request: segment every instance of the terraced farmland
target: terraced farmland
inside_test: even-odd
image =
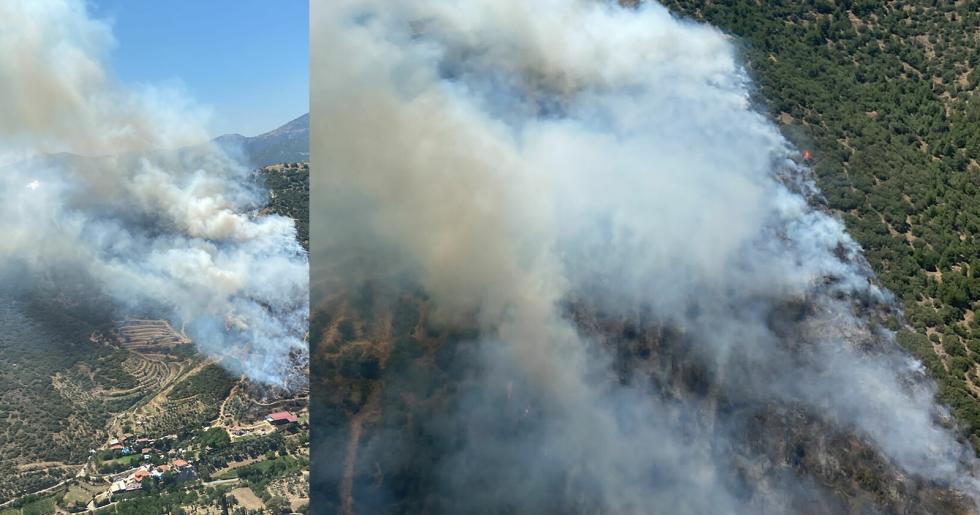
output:
[[[286,409],[297,411],[305,405],[305,396],[299,398],[252,384],[228,373],[211,360],[194,352],[189,340],[164,320],[129,320],[97,328],[88,326],[76,332],[76,354],[86,356],[85,360],[65,360],[39,374],[25,375],[18,364],[5,365],[0,356],[0,380],[10,376],[20,386],[5,403],[18,407],[7,412],[6,432],[0,434],[0,469],[0,502],[53,485],[75,473],[87,457],[89,449],[100,448],[110,439],[128,434],[154,438],[193,431],[210,424],[224,414],[221,424],[229,426],[241,424],[242,418],[258,422],[271,411]],[[41,349],[24,343],[18,345],[21,333],[46,335],[35,326],[28,324],[22,330],[10,318],[8,336],[11,346],[0,335],[0,346],[11,355]],[[47,416],[58,416],[44,435],[35,435],[30,429],[29,419]],[[28,401],[29,392],[45,392],[46,404]],[[28,454],[25,448],[41,451]]]
[[[218,408],[231,386],[218,386],[198,391],[197,385],[203,381],[207,385],[217,369],[223,375],[223,371],[208,360],[197,359],[180,361],[165,361],[166,356],[141,355],[143,362],[138,366],[157,381],[156,386],[149,387],[152,395],[130,412],[117,418],[114,430],[118,433],[136,433],[151,437],[157,437],[178,432],[208,423],[217,416]],[[225,378],[218,378],[217,383],[221,383]]]
[[[134,378],[134,383],[126,387],[104,388],[93,391],[92,395],[113,408],[112,412],[118,415],[110,427],[109,433],[118,434],[145,430],[147,426],[157,426],[148,419],[154,418],[145,413],[147,405],[154,404],[161,393],[174,385],[186,372],[201,360],[175,351],[180,346],[190,344],[190,340],[172,327],[169,322],[162,320],[147,320],[138,319],[119,322],[106,338],[92,338],[106,344],[120,348],[127,356],[118,363],[119,369]],[[150,412],[156,412],[154,407]]]
[[[117,329],[121,345],[125,348],[136,351],[151,351],[158,350],[162,347],[167,348],[173,348],[178,345],[190,343],[189,339],[175,330],[166,320],[127,320],[119,325]]]
[[[111,399],[137,399],[157,391],[174,381],[182,368],[182,363],[172,361],[168,362],[165,357],[132,353],[121,365],[124,370],[137,379],[138,383],[135,387],[127,389],[115,389],[101,392],[104,398]]]

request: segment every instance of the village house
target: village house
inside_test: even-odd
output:
[[[112,483],[109,489],[110,494],[111,494],[126,490],[126,479],[119,479]]]
[[[137,482],[141,482],[145,479],[151,475],[148,469],[144,467],[141,467],[134,472],[130,477]]]
[[[109,489],[109,494],[111,495],[124,492],[128,492],[137,490],[141,488],[141,484],[138,482],[133,480],[132,476],[124,479],[120,479],[112,483]]]
[[[272,413],[266,417],[266,421],[273,425],[278,426],[286,425],[294,423],[299,419],[291,413],[287,411],[281,411],[279,412]]]
[[[171,470],[170,465],[165,464],[161,464],[153,469],[150,473],[151,476],[158,479]]]

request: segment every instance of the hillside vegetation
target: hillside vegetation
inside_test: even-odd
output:
[[[18,286],[19,270],[6,270],[0,273],[0,396],[0,503],[45,488],[73,476],[89,456],[90,449],[99,449],[114,433],[138,433],[152,437],[185,433],[214,421],[237,380],[217,365],[208,363],[190,344],[173,345],[152,341],[130,346],[120,334],[120,313],[113,312],[114,303],[92,284],[67,276],[51,276],[34,284]],[[270,165],[256,172],[256,178],[270,191],[268,211],[295,219],[298,239],[305,247],[308,242],[308,165],[304,163]],[[242,388],[226,411],[227,418],[264,416],[271,408],[296,409],[305,404],[304,400],[265,406]],[[166,316],[160,313],[143,313],[150,318]]]
[[[475,511],[458,508],[461,494],[446,483],[450,470],[456,481],[473,481],[497,488],[501,481],[495,470],[532,484],[537,479],[515,463],[504,446],[457,469],[460,449],[471,444],[470,438],[511,443],[533,428],[548,402],[535,397],[536,387],[516,381],[483,391],[479,385],[487,370],[478,358],[486,348],[470,324],[447,326],[433,318],[434,303],[422,291],[388,291],[367,282],[358,292],[336,296],[320,304],[311,320],[312,398],[311,423],[318,429],[311,436],[316,457],[311,474],[311,504],[321,513],[451,513]],[[681,331],[627,319],[610,318],[592,313],[584,306],[569,305],[569,316],[580,329],[611,352],[612,371],[620,382],[645,381],[676,396],[698,402],[707,413],[746,411],[745,428],[726,452],[734,458],[731,476],[743,478],[747,496],[765,497],[771,492],[759,485],[787,473],[813,480],[813,494],[785,511],[789,513],[972,513],[966,503],[943,487],[905,474],[877,454],[868,442],[795,406],[775,402],[753,407],[734,392],[717,389],[717,384]],[[594,513],[582,507],[593,500],[570,498],[557,483],[545,513]],[[476,513],[521,512],[519,501],[498,496],[500,503]]]
[[[980,2],[768,2],[746,1],[718,2],[671,0],[663,2],[680,15],[708,22],[732,34],[757,88],[755,100],[800,148],[810,150],[816,181],[825,194],[826,207],[837,213],[861,245],[884,286],[894,293],[906,317],[886,321],[898,334],[898,342],[919,356],[939,384],[941,400],[949,404],[976,447],[980,445],[980,322],[973,317],[980,301],[980,242],[974,240],[980,226],[980,112],[973,95],[979,80]],[[438,512],[447,505],[445,468],[470,429],[454,422],[476,368],[474,335],[464,327],[445,328],[431,321],[432,301],[418,291],[383,292],[368,282],[359,290],[329,295],[312,315],[310,333],[316,432],[312,436],[318,459],[313,462],[313,504],[327,512],[415,513]],[[788,470],[826,488],[842,504],[829,509],[806,505],[800,512],[857,513],[954,513],[965,509],[934,484],[918,484],[879,457],[866,442],[789,408],[773,406],[764,410],[745,433],[747,462],[771,466],[773,475]],[[583,326],[616,352],[616,373],[627,382],[633,367],[647,366],[683,397],[718,397],[716,405],[728,409],[739,401],[711,389],[712,380],[690,355],[683,339],[662,328],[634,326],[577,313]],[[509,384],[499,403],[488,407],[482,435],[500,423],[506,431],[519,431],[528,405],[510,399]],[[560,489],[555,488],[556,512],[562,512]]]
[[[3,289],[0,293],[0,391],[0,473],[0,502],[19,492],[42,488],[61,480],[68,472],[60,467],[61,463],[75,462],[87,457],[88,449],[99,444],[112,411],[128,407],[133,401],[125,399],[116,400],[97,393],[133,387],[137,380],[118,366],[127,353],[112,348],[94,344],[87,339],[96,320],[84,320],[69,306],[29,298],[18,292]]]
[[[980,99],[976,92],[980,77],[980,54],[976,50],[980,36],[980,2],[907,2],[824,0],[801,2],[715,2],[672,0],[665,3],[679,14],[706,21],[736,36],[758,90],[758,100],[783,127],[785,133],[801,147],[813,151],[816,180],[830,208],[837,212],[861,245],[882,283],[896,295],[908,320],[898,340],[922,360],[940,385],[940,398],[951,406],[976,447],[980,445],[980,374],[980,322],[974,317],[980,298],[980,142]]]
[[[259,177],[263,186],[269,190],[270,196],[268,209],[272,212],[291,218],[295,221],[297,232],[297,238],[304,248],[309,249],[309,163],[286,163],[267,166],[258,171]]]

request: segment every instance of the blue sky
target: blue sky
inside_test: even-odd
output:
[[[110,20],[117,45],[112,52],[110,64],[116,77],[125,84],[164,84],[179,81],[197,102],[212,108],[213,114],[209,129],[213,136],[234,132],[250,136],[273,129],[308,111],[308,0],[89,0],[90,12],[95,18]]]

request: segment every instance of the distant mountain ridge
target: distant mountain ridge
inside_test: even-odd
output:
[[[278,163],[309,162],[309,114],[307,113],[271,131],[252,137],[247,137],[240,134],[228,134],[217,137],[213,142],[232,151],[241,152],[242,156],[250,167],[259,168]]]
[[[252,169],[257,170],[273,164],[309,162],[309,114],[307,113],[275,129],[253,137],[247,137],[240,134],[224,134],[213,139],[209,142],[217,145]],[[101,160],[109,158],[109,155],[94,156],[62,151],[30,157],[20,162],[0,166],[0,170],[8,166],[22,166],[27,164],[44,165],[58,165],[68,167],[98,167]],[[208,147],[206,143],[173,149],[149,151],[149,154],[175,152],[185,155],[203,151]],[[116,154],[116,158],[137,159],[143,154],[132,152]]]

